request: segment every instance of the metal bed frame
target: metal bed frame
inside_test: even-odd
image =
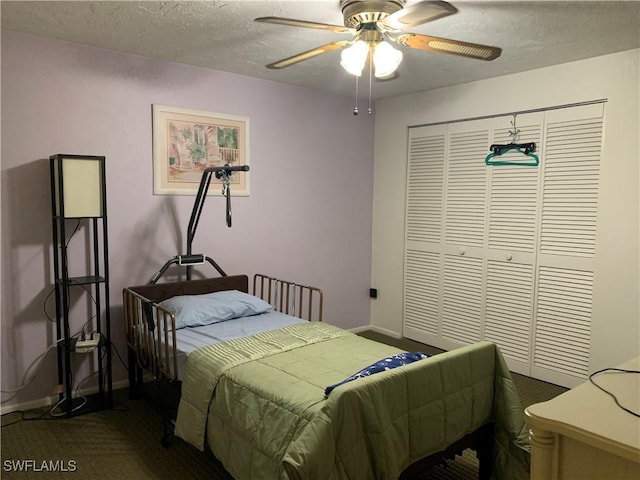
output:
[[[123,300],[126,338],[128,347],[130,392],[135,392],[141,386],[143,369],[148,370],[154,378],[178,381],[178,369],[176,343],[175,314],[157,303],[177,295],[210,293],[225,290],[237,290],[248,293],[248,278],[245,274],[218,278],[129,287],[123,290]],[[254,274],[252,294],[271,304],[276,311],[310,321],[322,321],[323,309],[323,292],[318,288],[279,279],[261,274]]]
[[[172,422],[177,412],[182,383],[178,375],[178,356],[176,339],[175,314],[159,305],[161,301],[178,295],[211,293],[216,291],[237,290],[248,293],[248,278],[245,274],[215,278],[136,286],[123,289],[123,303],[128,355],[129,375],[129,398],[137,398],[142,394],[144,387],[144,370],[148,371],[152,377],[156,392],[156,402],[161,414],[163,429],[162,446],[169,446],[172,435]],[[322,321],[323,301],[323,292],[318,288],[278,279],[261,274],[255,274],[253,280],[253,294],[272,305],[276,311],[301,318],[308,321]]]
[[[172,433],[171,419],[175,418],[182,383],[177,378],[177,363],[175,347],[175,317],[173,313],[159,306],[158,302],[176,295],[207,293],[233,289],[249,293],[249,280],[245,274],[187,281],[130,287],[123,290],[124,311],[129,357],[129,371],[130,395],[135,398],[142,391],[143,379],[142,374],[143,368],[152,374],[157,391],[157,401],[162,418],[163,428],[162,446],[169,446]],[[302,318],[309,321],[322,321],[323,292],[318,288],[306,286],[257,273],[253,278],[252,293],[272,305],[276,311]],[[423,477],[435,465],[453,459],[467,448],[474,449],[479,460],[479,480],[489,480],[491,476],[491,466],[493,427],[490,422],[446,448],[409,466],[400,476],[400,480],[414,480]]]

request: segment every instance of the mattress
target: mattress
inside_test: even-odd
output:
[[[182,381],[182,375],[187,356],[199,348],[226,341],[258,334],[300,323],[308,323],[302,319],[274,311],[270,311],[262,314],[237,318],[204,326],[180,328],[176,332],[176,352],[178,363],[178,379]]]

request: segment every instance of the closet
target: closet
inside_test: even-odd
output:
[[[411,128],[409,132],[405,230],[403,336],[447,350],[485,339],[498,344],[513,371],[566,386],[582,383],[588,374],[592,299],[595,266],[599,175],[603,135],[604,102],[592,104]],[[491,144],[509,144],[517,127],[518,143],[535,142],[539,166],[486,166],[485,161]],[[501,156],[514,163],[531,161],[529,157],[514,151]]]

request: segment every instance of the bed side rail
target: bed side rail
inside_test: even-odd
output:
[[[151,301],[129,288],[124,288],[123,295],[124,315],[127,341],[129,348],[135,352],[138,365],[142,368],[148,370],[157,378],[164,378],[174,381],[178,379],[178,361],[175,353],[176,340],[175,317],[172,312]]]
[[[252,294],[271,304],[276,311],[310,321],[322,321],[323,313],[323,293],[321,289],[314,287],[299,284],[267,276],[263,274],[255,274],[253,280]]]

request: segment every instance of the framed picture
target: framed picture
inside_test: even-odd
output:
[[[228,165],[234,166],[249,165],[248,139],[249,135],[249,119],[245,117],[153,104],[153,155],[154,195],[196,195],[205,168]],[[233,196],[249,196],[249,180],[246,172],[234,172],[230,177],[230,191]],[[222,182],[212,175],[208,195],[222,195]]]

